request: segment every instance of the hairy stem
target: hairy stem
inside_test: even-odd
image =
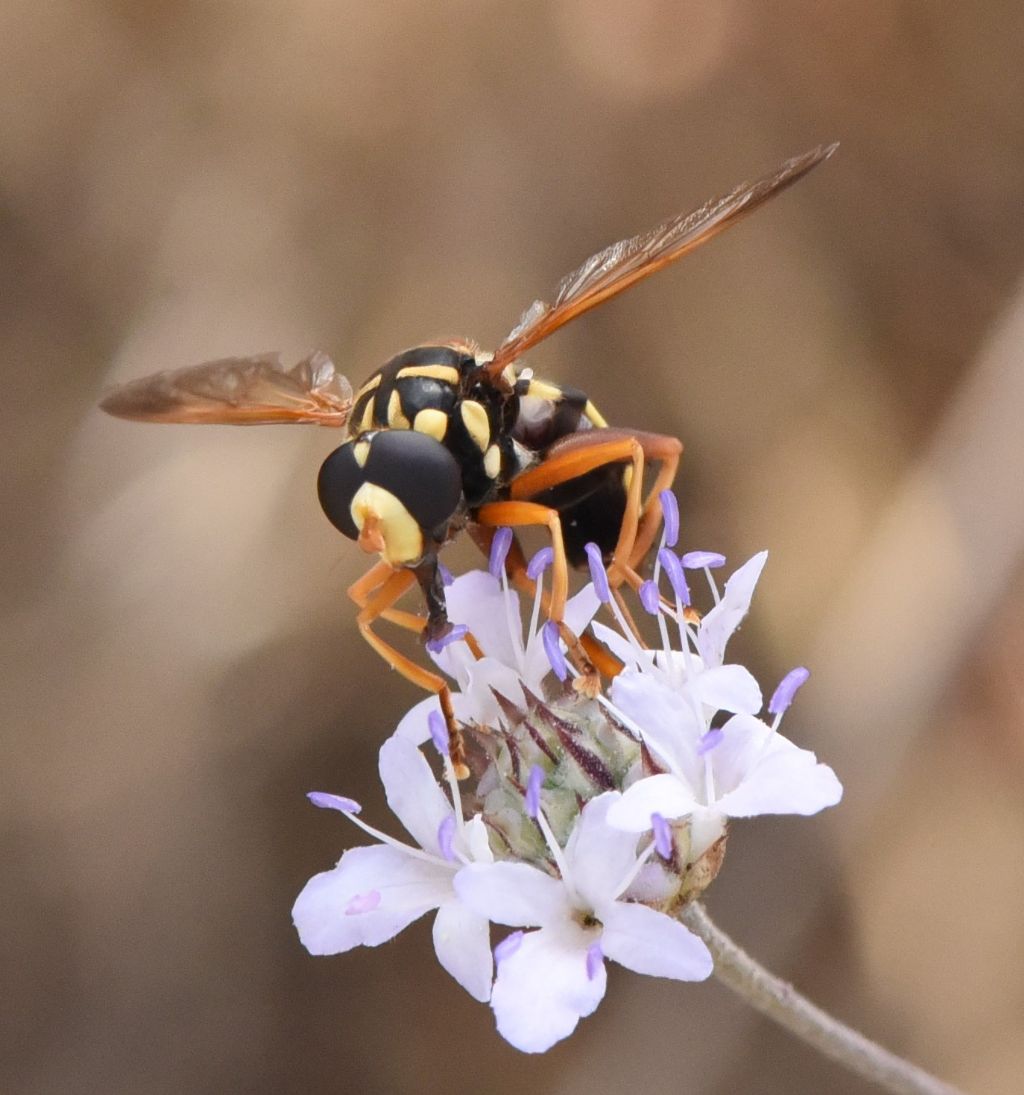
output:
[[[769,973],[714,924],[701,904],[694,901],[679,914],[683,922],[706,943],[714,958],[716,976],[758,1010],[789,1030],[822,1053],[895,1095],[963,1095],[960,1091],[883,1048],[830,1016],[798,993],[791,985]]]

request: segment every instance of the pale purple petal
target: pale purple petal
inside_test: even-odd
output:
[[[653,653],[637,648],[617,631],[598,621],[593,621],[592,630],[596,638],[609,649],[614,656],[628,669],[647,668],[654,664]]]
[[[712,666],[696,675],[694,686],[702,703],[714,709],[737,713],[756,714],[761,708],[763,701],[759,685],[749,670],[738,664]]]
[[[516,653],[509,625],[509,610],[506,606],[506,596],[511,598],[511,617],[518,627],[520,619],[518,598],[514,591],[504,592],[498,580],[486,571],[477,570],[458,577],[445,593],[448,616],[452,622],[467,625],[483,651],[507,665],[516,664]]]
[[[626,790],[618,801],[612,804],[607,814],[607,825],[634,834],[651,830],[651,815],[657,813],[668,820],[687,816],[698,803],[692,790],[675,775],[664,773],[641,779]]]
[[[773,734],[761,721],[737,715],[723,726],[723,742],[712,755],[719,796],[715,806],[722,813],[735,817],[788,813],[809,815],[840,802],[843,787],[830,767],[819,762],[812,752],[800,748],[777,732]]]
[[[401,823],[422,848],[435,854],[440,854],[437,839],[441,823],[453,813],[452,806],[438,784],[437,779],[421,750],[404,738],[393,735],[381,747],[379,755],[379,770],[389,806]]]
[[[499,1033],[516,1048],[529,1053],[543,1052],[573,1032],[580,1019],[592,1013],[603,998],[607,979],[603,962],[591,967],[592,976],[588,976],[587,951],[594,940],[593,934],[572,925],[559,931],[545,929],[527,933],[518,949],[500,961],[491,999]]]
[[[640,730],[648,747],[660,758],[664,765],[693,779],[694,751],[697,742],[704,732],[703,717],[699,721],[693,702],[684,702],[679,692],[652,674],[627,669],[614,678],[610,691],[612,701]]]
[[[409,924],[453,896],[451,870],[407,855],[389,846],[380,845],[350,849],[334,869],[316,875],[309,880],[294,904],[292,915],[302,943],[311,954],[320,955],[341,953],[359,945],[375,946],[393,937]],[[380,899],[375,904],[365,900],[373,892],[379,893]],[[355,912],[361,905],[367,908],[365,912]]]
[[[698,649],[706,665],[714,666],[722,663],[727,642],[749,610],[750,602],[759,577],[767,559],[767,552],[760,552],[734,572],[726,583],[721,602],[708,612],[698,628]]]
[[[573,829],[565,848],[567,867],[573,886],[584,900],[593,905],[614,898],[620,885],[635,864],[637,839],[636,833],[610,827],[607,820],[609,811],[622,796],[617,792],[611,791],[597,796],[585,805]]]
[[[578,636],[583,634],[600,607],[600,602],[593,585],[589,583],[567,601],[564,613],[564,622],[572,633]]]
[[[433,711],[441,714],[439,702],[437,696],[432,695],[421,701],[408,711],[400,721],[394,735],[419,746],[431,740],[431,736],[428,719],[429,713]],[[453,707],[457,719],[461,721],[473,721],[473,707],[470,701],[460,693],[454,692],[452,696]]]
[[[439,962],[462,987],[480,1002],[487,1002],[490,996],[493,973],[493,960],[490,944],[489,923],[457,901],[450,901],[439,908],[433,927],[433,942]]]
[[[495,923],[516,927],[542,926],[570,920],[571,910],[563,883],[536,868],[523,863],[500,862],[491,864],[471,864],[457,873],[454,885],[460,900],[480,915]]]
[[[601,943],[605,956],[638,973],[687,981],[705,980],[713,970],[712,958],[705,944],[677,920],[644,905],[617,901],[612,909],[602,909],[600,913],[604,927]]]

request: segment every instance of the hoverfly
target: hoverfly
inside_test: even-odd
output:
[[[348,429],[348,439],[324,460],[318,479],[319,500],[331,524],[380,560],[347,591],[359,608],[358,625],[368,643],[410,681],[438,694],[454,738],[458,734],[445,681],[400,653],[373,630],[380,617],[439,641],[449,630],[438,553],[465,527],[486,552],[497,528],[545,527],[554,553],[552,590],[546,608],[551,619],[560,624],[568,592],[568,568],[584,564],[586,543],[596,542],[608,567],[610,586],[639,582],[637,571],[654,540],[661,517],[659,494],[674,481],[683,446],[676,438],[608,425],[583,391],[539,379],[523,364],[522,355],[569,322],[704,243],[797,180],[834,152],[836,144],[814,149],[781,165],[776,171],[637,236],[601,250],[560,282],[551,303],[535,301],[493,354],[458,340],[403,351],[377,370],[355,391],[320,351],[286,370],[275,355],[225,359],[143,378],[114,389],[100,405],[113,415],[141,421],[228,424],[309,423]],[[597,653],[561,625],[563,638],[585,675],[593,675]],[[514,538],[505,565],[512,580],[531,587],[521,547]],[[426,616],[397,610],[395,604],[416,583],[426,597]],[[656,465],[653,486],[643,495],[644,469]]]

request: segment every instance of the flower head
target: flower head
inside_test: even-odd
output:
[[[414,707],[381,751],[380,769],[391,807],[419,846],[400,844],[362,825],[350,800],[320,795],[316,803],[340,810],[381,841],[377,846],[348,851],[335,869],[312,879],[295,904],[295,920],[304,943],[315,954],[380,943],[432,908],[437,910],[434,939],[440,961],[477,999],[491,1001],[500,1033],[519,1049],[539,1053],[566,1036],[595,1009],[606,991],[606,958],[640,973],[696,981],[712,972],[708,949],[678,921],[679,911],[708,887],[723,863],[728,819],[767,813],[811,814],[838,801],[843,791],[833,771],[780,734],[780,722],[809,674],[803,668],[788,673],[772,695],[764,722],[762,689],[745,666],[725,660],[728,644],[747,612],[767,555],[762,552],[735,571],[720,592],[712,573],[726,562],[714,551],[676,553],[678,507],[662,498],[668,524],[649,580],[639,583],[635,610],[612,588],[597,546],[585,548],[592,582],[568,604],[564,622],[573,633],[601,642],[623,666],[604,695],[562,682],[588,669],[564,649],[560,623],[542,620],[542,580],[552,552],[539,551],[527,571],[538,586],[524,633],[518,596],[509,589],[503,565],[511,537],[496,535],[491,569],[447,581],[448,611],[456,629],[430,656],[460,687],[451,696],[463,733],[469,781],[456,782],[436,697]],[[432,739],[443,759],[450,793],[441,790],[419,746]],[[515,929],[495,947],[496,981],[488,947],[488,922]],[[697,612],[702,571],[712,602],[703,618]],[[611,616],[608,624],[591,620],[600,606]],[[658,638],[645,642],[637,618]]]

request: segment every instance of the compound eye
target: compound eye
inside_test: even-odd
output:
[[[451,453],[433,437],[413,431],[395,430],[368,433],[339,447],[323,462],[318,479],[318,497],[329,521],[345,535],[377,550],[392,566],[415,562],[424,554],[428,540],[442,537],[463,496],[460,468]]]

